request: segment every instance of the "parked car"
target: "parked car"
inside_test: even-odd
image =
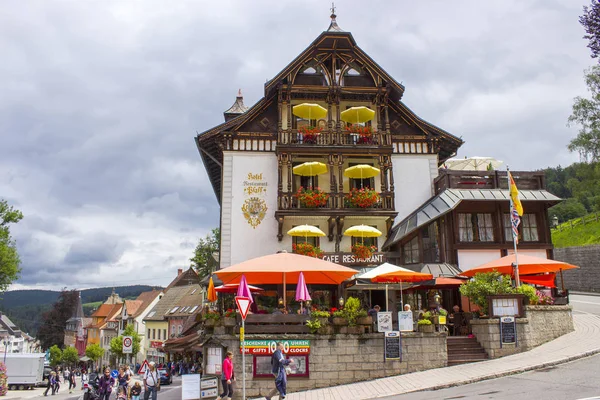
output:
[[[161,369],[157,369],[159,374],[160,382],[161,385],[168,385],[172,383],[172,377],[171,372],[164,368],[159,368]]]

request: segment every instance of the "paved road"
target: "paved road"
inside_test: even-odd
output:
[[[454,399],[517,399],[533,397],[534,398],[541,397],[545,400],[559,399],[563,400],[591,398],[596,395],[600,400],[600,379],[596,378],[600,375],[600,354],[591,357],[558,366],[507,377],[441,390],[415,393],[389,397],[385,399],[412,400],[437,399],[449,400]],[[591,314],[600,316],[600,296],[586,295],[571,295],[570,300],[574,313]]]

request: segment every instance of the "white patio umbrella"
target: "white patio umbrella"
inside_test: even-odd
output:
[[[399,267],[395,265],[388,263],[384,263],[360,275],[356,276],[357,281],[362,279],[367,280],[370,282],[372,278],[381,275],[398,271],[404,270],[404,268]],[[388,284],[385,284],[386,306],[384,311],[388,311]]]
[[[492,169],[493,170],[498,169],[504,162],[491,157],[483,157],[475,156],[473,157],[457,158],[453,158],[449,159],[444,163],[444,167],[448,169],[454,170],[477,171],[484,171]]]

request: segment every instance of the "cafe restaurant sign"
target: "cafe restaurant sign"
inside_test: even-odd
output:
[[[324,253],[322,257],[323,260],[338,264],[349,265],[359,265],[376,264],[378,265],[383,263],[386,261],[383,253],[373,253],[372,256],[366,259],[359,258],[352,253]]]
[[[278,340],[246,340],[244,342],[246,354],[261,355],[272,355],[277,349],[277,344]],[[281,340],[284,348],[283,353],[286,354],[310,354],[310,340]],[[243,351],[240,343],[240,353]]]

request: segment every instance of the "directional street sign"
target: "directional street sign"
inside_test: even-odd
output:
[[[249,298],[240,296],[236,296],[235,299],[242,318],[244,320],[246,319],[250,306],[251,303]]]
[[[129,336],[124,336],[123,339],[123,351],[122,349],[123,354],[131,354],[133,350],[133,337]]]

